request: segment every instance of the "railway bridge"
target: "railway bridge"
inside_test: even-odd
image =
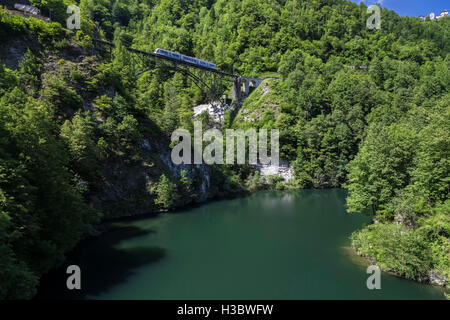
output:
[[[212,101],[220,99],[227,88],[229,83],[232,83],[232,101],[238,101],[248,96],[252,88],[256,88],[262,83],[263,79],[244,77],[239,75],[218,70],[190,63],[180,60],[174,59],[170,57],[135,49],[128,47],[124,48],[131,53],[132,65],[136,75],[139,75],[150,70],[157,69],[162,69],[175,72],[179,72],[187,76],[201,89],[205,92]],[[113,42],[97,39],[93,39],[94,49],[98,51],[105,51],[111,53],[115,46]]]

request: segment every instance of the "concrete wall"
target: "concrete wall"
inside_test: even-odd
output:
[[[251,86],[252,87],[256,89],[261,83],[262,83],[263,79],[254,78],[240,77],[235,79],[233,83],[232,95],[232,99],[235,101],[240,99],[241,97],[245,97],[249,95]]]

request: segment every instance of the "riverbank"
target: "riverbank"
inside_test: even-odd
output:
[[[376,261],[372,260],[369,258],[365,257],[359,253],[356,249],[350,246],[342,247],[342,249],[352,262],[365,268],[371,265],[377,265]],[[449,301],[450,299],[450,289],[445,287],[441,284],[437,284],[430,281],[430,282],[423,284],[441,288],[442,288],[444,294]],[[392,270],[386,269],[381,268],[382,272],[395,276],[402,279],[409,280],[403,276],[397,273]]]

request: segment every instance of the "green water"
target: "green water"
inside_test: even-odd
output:
[[[74,252],[64,266],[75,264],[80,266],[82,273],[82,290],[76,292],[65,290],[65,268],[58,269],[43,279],[38,298],[138,299],[440,299],[444,298],[442,289],[398,278],[388,274],[381,274],[381,290],[368,290],[366,286],[366,264],[349,250],[349,235],[370,220],[368,216],[345,213],[344,191],[340,190],[307,190],[289,192],[267,192],[257,193],[245,198],[213,202],[194,209],[126,222],[116,223],[113,229],[97,238],[85,241]]]

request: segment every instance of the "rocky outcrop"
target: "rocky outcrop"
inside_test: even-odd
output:
[[[447,281],[446,277],[437,272],[433,271],[430,271],[428,275],[429,280],[431,284],[444,287],[446,286]]]
[[[14,70],[18,69],[19,64],[27,50],[37,53],[42,49],[36,39],[30,36],[22,35],[5,39],[2,39],[2,44],[0,47],[0,61],[8,68]]]
[[[271,176],[275,175],[283,177],[284,180],[287,181],[294,179],[294,171],[287,161],[281,160],[280,161],[278,165],[271,165],[273,164],[265,165],[253,165],[252,168],[259,171],[262,177],[263,176]]]
[[[210,116],[210,118],[216,122],[222,123],[224,119],[224,112],[229,106],[227,105],[223,106],[219,103],[215,102],[213,102],[209,104],[204,104],[194,107],[194,118],[205,112]]]
[[[166,166],[173,176],[180,176],[182,170],[185,170],[188,178],[193,181],[197,176],[201,181],[198,193],[199,193],[199,197],[197,198],[197,202],[203,202],[214,195],[210,193],[211,174],[209,166],[205,164],[184,164],[176,165],[172,162],[170,152],[159,152],[159,156],[162,162]]]

